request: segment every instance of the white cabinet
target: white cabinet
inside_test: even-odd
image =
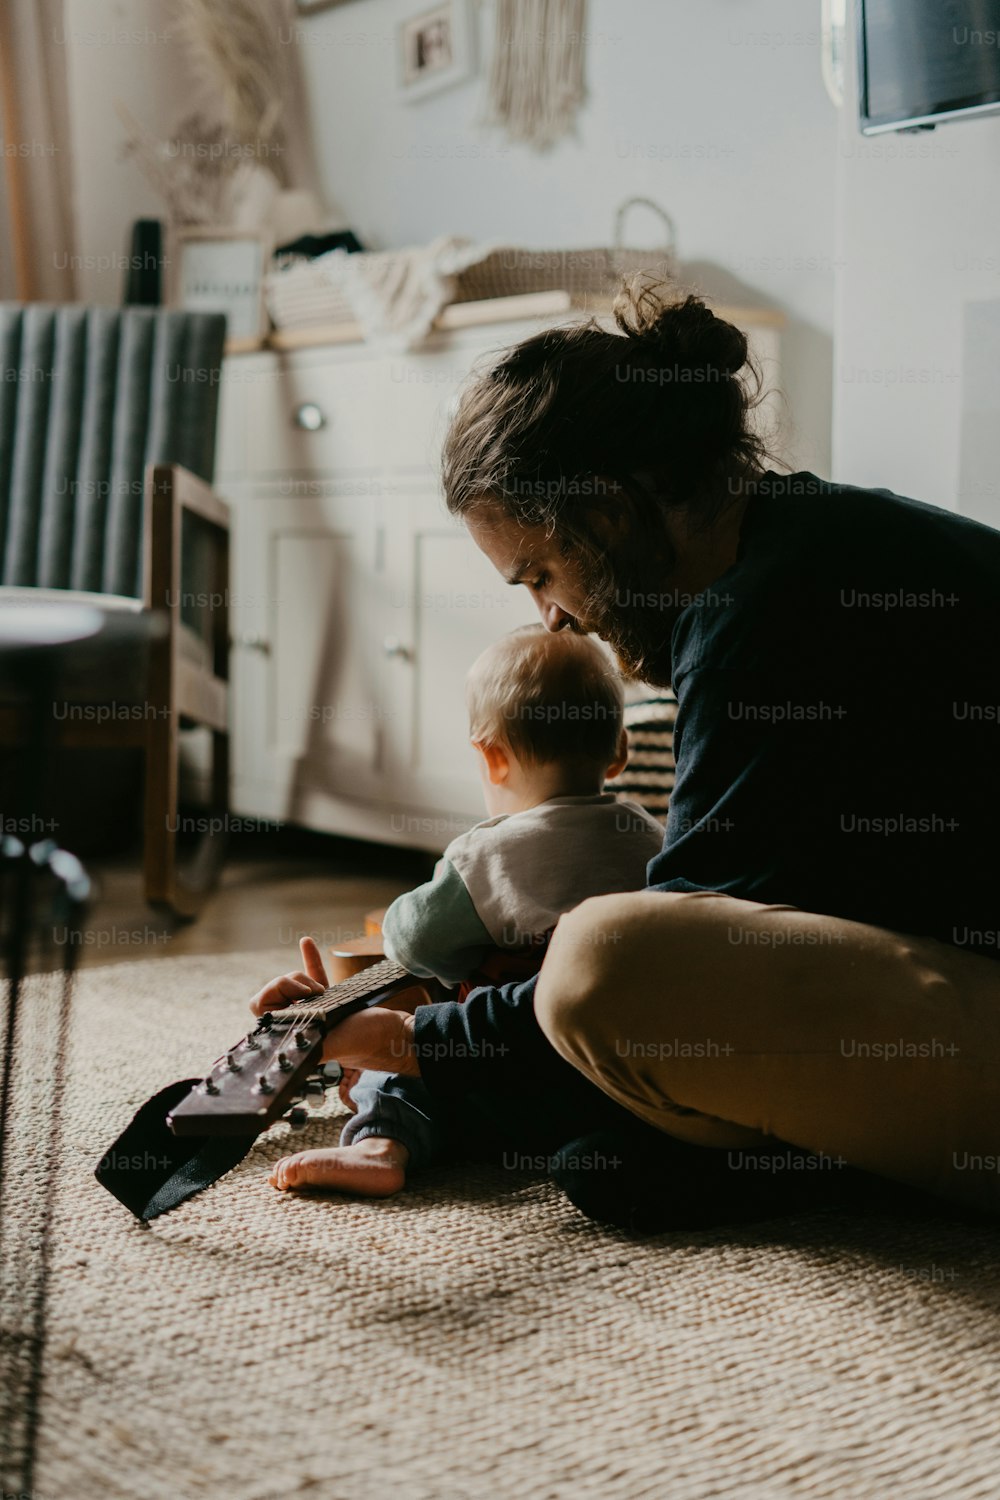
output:
[[[485,815],[465,718],[463,682],[467,668],[479,651],[507,630],[538,617],[525,592],[507,587],[446,511],[438,492],[426,490],[389,496],[249,494],[234,500],[233,675],[234,725],[234,811],[382,841],[436,849]]]
[[[539,618],[526,590],[507,586],[445,509],[436,478],[440,444],[458,389],[478,359],[543,327],[538,319],[435,335],[418,355],[383,355],[359,344],[232,356],[224,365],[216,484],[233,506],[231,594],[234,812],[379,841],[437,850],[484,815],[474,755],[468,744],[464,696],[465,671],[481,650],[508,630]],[[754,341],[772,376],[777,367],[777,335],[768,327]]]
[[[395,524],[387,530],[388,613],[383,617],[391,622],[386,642],[386,702],[391,711],[386,724],[389,780],[394,799],[404,806],[432,807],[451,817],[456,810],[463,827],[469,813],[484,817],[475,758],[469,745],[463,681],[470,663],[493,641],[518,625],[539,620],[526,590],[508,586],[460,527],[449,518],[436,491],[424,491],[411,494],[394,515]]]
[[[234,504],[234,558],[232,600],[235,800],[241,811],[306,822],[301,803],[309,790],[351,787],[352,796],[371,797],[379,794],[384,759],[378,627],[379,578],[375,526],[371,514],[350,497],[286,495],[276,492],[243,496]]]

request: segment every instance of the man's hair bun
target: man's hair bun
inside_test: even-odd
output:
[[[685,506],[706,518],[725,507],[748,479],[765,471],[769,458],[767,435],[754,415],[764,393],[760,369],[743,331],[713,313],[702,299],[646,274],[625,285],[613,305],[615,328],[598,318],[544,328],[507,351],[465,387],[443,447],[443,482],[450,512],[465,516],[481,505],[498,506],[522,525],[571,526],[574,514],[585,519],[591,505],[605,503],[609,485],[650,495],[650,535],[655,534],[660,506]]]
[[[618,329],[651,354],[679,367],[710,369],[722,376],[736,375],[748,362],[748,342],[741,330],[716,316],[703,300],[693,294],[671,302],[664,293],[664,284],[641,274],[622,286],[613,304],[613,313]]]

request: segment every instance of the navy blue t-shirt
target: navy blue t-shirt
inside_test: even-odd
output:
[[[1000,532],[944,510],[881,491],[840,486],[802,473],[764,476],[751,488],[735,564],[682,613],[672,632],[676,775],[663,850],[649,863],[648,884],[660,890],[711,889],[754,901],[789,904],[944,941],[998,958],[1000,947]],[[510,1054],[544,1073],[551,1050],[534,1021],[532,984],[474,991],[464,1006],[445,1004],[418,1009],[415,1033],[426,1083],[443,1094],[500,1084]]]
[[[649,885],[665,889],[702,887],[761,902],[780,902],[949,942],[997,956],[1000,927],[1000,533],[963,517],[884,492],[829,485],[808,474],[765,476],[747,505],[737,563],[682,614],[673,632],[673,686],[679,702],[674,743],[677,771],[663,851],[649,864]]]

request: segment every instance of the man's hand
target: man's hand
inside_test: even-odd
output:
[[[378,1006],[350,1015],[332,1029],[324,1042],[323,1061],[336,1060],[346,1067],[420,1076],[413,1041],[413,1016],[400,1010]],[[306,935],[299,942],[304,969],[279,976],[264,986],[250,1002],[251,1013],[259,1017],[268,1011],[281,1009],[295,1002],[323,992],[329,985],[321,954],[314,940]],[[426,992],[418,985],[393,997],[395,1002],[426,999]]]
[[[381,1007],[372,1007],[348,1016],[331,1029],[324,1042],[323,1061],[336,1061],[346,1068],[379,1071],[418,1077],[420,1073],[414,1045],[414,1020],[411,1015]]]

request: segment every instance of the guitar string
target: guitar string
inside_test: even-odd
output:
[[[353,980],[360,981],[352,987],[352,994],[341,996],[342,1002],[364,996],[371,985],[374,976],[369,973],[367,980],[363,980],[364,970],[357,975],[339,983],[349,983]],[[286,1030],[286,1045],[291,1045],[295,1037],[305,1031],[316,1019],[315,1010],[312,1015],[305,1017],[297,1027],[294,1021]],[[298,1002],[291,1002],[291,1008],[297,1004],[303,1007],[318,1004],[321,996],[315,996],[311,1002],[308,997],[301,997]],[[322,1043],[331,1028],[328,1027],[321,1038]],[[327,991],[338,988],[336,984],[327,987]],[[322,1019],[326,1019],[330,1012],[328,1007]],[[371,993],[377,993],[380,986],[376,985]],[[395,978],[402,978],[403,974],[397,974]]]
[[[325,993],[351,984],[351,993],[340,995],[340,1002],[344,1002],[361,997],[367,998],[398,978],[404,977],[402,972],[394,976],[393,980],[386,979],[386,985],[373,984],[374,975],[370,970],[360,972],[344,981],[326,986]],[[295,1012],[297,1008],[301,1011],[310,1011],[304,1017],[300,1026],[287,1028],[288,1035],[293,1036],[305,1029],[319,1017],[326,1019],[332,1011],[334,1014],[340,1005],[335,1001],[325,1007],[321,1006],[322,993],[311,997],[301,997],[283,1009]],[[393,965],[395,969],[401,966]]]
[[[368,998],[389,984],[408,976],[400,966],[393,963],[392,968],[399,971],[390,979],[385,975],[386,985],[373,984],[375,977],[373,969],[391,961],[384,960],[380,964],[331,986],[327,986],[327,991],[336,989],[343,985],[352,985],[352,994],[340,996],[343,1002],[361,997]],[[305,1029],[317,1019],[317,1012],[313,1009],[312,1014],[305,1016],[298,1027],[294,1023],[287,1030],[288,1038],[293,1038]],[[291,1002],[291,1008],[297,1004],[303,1008],[318,1005],[321,997],[317,996],[311,1001],[306,997],[302,997],[299,1002]],[[324,1020],[339,1007],[335,1003],[319,1012]]]
[[[295,1037],[305,1032],[318,1018],[315,1009],[311,1014],[306,1016],[297,1024],[293,1021],[289,1027],[283,1028],[286,1047],[294,1044]],[[354,986],[352,994],[340,996],[343,1001],[364,996],[366,990],[371,984],[373,976],[369,975],[367,982],[360,982]],[[311,1000],[307,997],[300,997],[299,1001],[292,1001],[284,1010],[292,1009],[297,1005],[303,1007],[320,1004],[321,995],[316,995]],[[327,991],[337,989],[340,984],[349,984],[353,980],[361,981],[365,971],[361,971],[358,975],[352,976],[346,981],[341,981],[337,984],[325,986]],[[322,1014],[324,1020],[331,1010],[336,1010],[336,1003]],[[380,986],[376,984],[371,993],[377,993]],[[394,977],[399,978],[405,977],[400,973]],[[320,1041],[325,1040],[326,1031]]]

